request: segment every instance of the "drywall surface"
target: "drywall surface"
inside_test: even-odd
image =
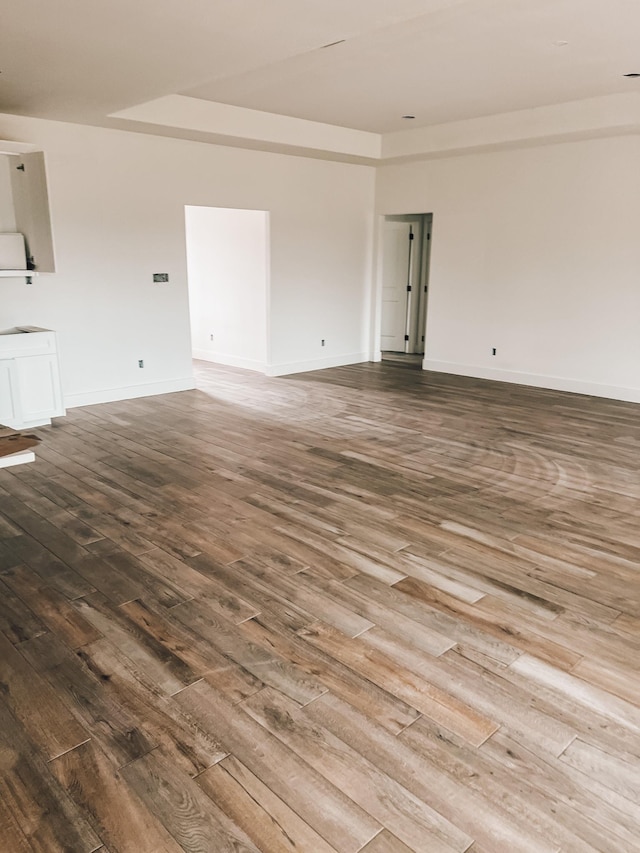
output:
[[[164,127],[176,127],[230,137],[259,140],[265,143],[283,144],[305,148],[371,158],[380,158],[382,137],[375,133],[246,108],[185,95],[171,94],[113,113],[113,117],[154,124]]]
[[[340,364],[358,360],[369,349],[364,305],[369,291],[375,174],[373,168],[55,122],[0,115],[0,138],[32,142],[45,151],[57,266],[56,274],[39,276],[30,287],[15,279],[3,279],[0,306],[0,328],[29,324],[57,330],[67,406],[192,387],[184,213],[185,205],[265,210],[270,212],[271,297],[269,315],[268,373],[317,367],[331,359]],[[153,273],[169,273],[169,283],[154,284]]]
[[[640,401],[640,241],[636,235],[640,215],[640,139],[625,136],[434,160],[381,168],[377,179],[377,209],[379,214],[428,211],[434,213],[425,368],[536,385],[636,401]]]
[[[188,279],[193,355],[197,358],[262,371],[266,370],[267,350],[268,250],[268,213],[260,211],[188,206],[185,211]]]

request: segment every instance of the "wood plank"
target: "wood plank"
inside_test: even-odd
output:
[[[569,692],[559,691],[541,681],[530,680],[509,667],[497,670],[490,660],[478,663],[477,674],[494,684],[497,676],[499,686],[508,685],[518,703],[525,702],[540,715],[540,722],[547,720],[549,729],[559,736],[553,738],[553,755],[557,757],[576,736],[585,735],[603,748],[617,751],[630,752],[640,758],[640,746],[635,730],[614,719],[606,711],[605,705],[597,702],[576,702]],[[519,737],[522,743],[535,751],[542,749],[542,755],[551,749],[552,740],[545,746],[541,731],[520,726]],[[456,672],[462,664],[463,671],[474,672],[475,662],[461,664],[459,657],[468,660],[465,649],[461,649],[459,654],[454,649],[445,654]],[[563,731],[568,737],[562,747]],[[509,733],[516,734],[509,724]],[[532,738],[535,732],[537,744]],[[568,736],[573,731],[573,738]]]
[[[261,853],[296,853],[307,850],[317,853],[336,853],[334,849],[239,761],[230,755],[221,762],[205,771],[196,778],[198,785],[257,846]]]
[[[16,529],[15,535],[2,530],[2,517],[0,514],[0,573],[21,564],[22,560],[9,548],[7,542],[14,538],[19,538],[20,532]]]
[[[119,701],[113,685],[111,671],[102,671],[93,663],[92,650],[86,647],[79,655],[66,654],[56,666],[46,671],[48,683],[69,707],[69,712],[103,748],[115,766],[120,766],[146,753],[158,745],[158,741],[149,730],[148,719],[139,720],[129,704]]]
[[[439,659],[437,668],[431,668],[429,677],[437,684],[455,685],[457,695],[472,702],[486,713],[493,714],[500,722],[501,726],[529,748],[544,755],[559,755],[576,736],[579,730],[573,717],[558,714],[554,706],[542,700],[535,689],[531,690],[529,684],[516,680],[509,669],[495,664],[489,656],[479,661],[476,654],[469,656],[466,649],[459,647],[446,653]],[[422,664],[423,670],[429,665],[425,659]]]
[[[47,521],[54,524],[58,529],[78,544],[83,545],[98,541],[102,538],[102,534],[92,528],[66,509],[61,507],[55,502],[44,496],[37,490],[16,478],[6,480],[3,487],[12,495],[19,498],[21,502]]]
[[[33,749],[25,730],[4,705],[0,702],[0,801],[3,805],[0,814],[6,810],[12,817],[0,830],[0,837],[10,838],[10,844],[3,849],[10,851],[24,849],[41,851],[66,850],[90,853],[101,845],[101,840],[92,829],[82,813],[52,775],[50,765]],[[29,844],[25,847],[21,842],[20,832]],[[16,823],[19,827],[20,833],[16,832]]]
[[[223,587],[209,575],[197,570],[198,563],[195,563],[196,567],[160,549],[155,549],[143,555],[140,559],[143,565],[156,576],[187,595],[187,600],[195,597],[207,599],[212,610],[234,622],[240,622],[250,618],[260,612],[228,588]]]
[[[612,755],[578,738],[565,750],[560,759],[585,774],[597,778],[599,783],[626,798],[632,803],[640,806],[640,789],[638,785],[638,773],[634,756],[623,756]]]
[[[196,719],[187,714],[158,688],[146,672],[137,668],[130,659],[111,646],[107,640],[102,640],[83,648],[82,654],[87,666],[99,679],[112,699],[127,713],[133,717],[146,740],[156,743],[175,766],[191,776],[195,776],[226,756],[227,752],[216,735],[202,728]]]
[[[193,596],[173,578],[165,580],[137,556],[122,548],[116,543],[108,539],[104,539],[87,547],[111,569],[135,582],[139,596],[152,600],[157,601],[165,607],[170,607],[188,600]],[[155,549],[148,549],[148,553],[154,553],[159,550]],[[120,601],[120,605],[129,603]]]
[[[178,853],[182,849],[171,835],[165,830],[160,821],[149,812],[134,788],[112,764],[96,744],[92,740],[68,752],[52,761],[49,767],[67,793],[89,818],[97,834],[115,850],[134,850],[138,853]]]
[[[262,680],[220,652],[190,624],[185,624],[173,618],[175,614],[162,612],[140,601],[134,601],[122,606],[129,619],[158,643],[187,664],[194,675],[206,675],[207,681],[234,703],[238,702],[264,687]]]
[[[212,614],[206,603],[202,601],[193,601],[172,609],[172,613],[183,626],[191,628],[204,638],[224,657],[238,665],[264,683],[273,685],[303,702],[309,701],[325,692],[326,688],[313,675],[308,675],[270,650],[247,639],[241,629]],[[204,678],[210,681],[208,673]]]
[[[259,614],[293,630],[309,624],[314,621],[314,617],[298,604],[294,604],[281,595],[273,594],[268,584],[253,574],[251,570],[252,564],[247,566],[244,560],[225,566],[204,554],[190,560],[203,574],[214,577],[228,589],[242,596]],[[259,563],[270,564],[260,558]],[[287,571],[286,565],[282,571]]]
[[[636,733],[640,731],[640,709],[631,703],[613,696],[600,688],[592,686],[583,680],[550,665],[529,655],[524,655],[510,665],[510,669],[570,698],[571,700],[601,713],[605,716]]]
[[[600,848],[592,846],[586,839],[581,819],[569,809],[564,809],[556,803],[550,795],[541,796],[525,781],[516,780],[488,758],[482,749],[473,755],[464,744],[458,744],[443,736],[442,730],[422,719],[400,736],[411,749],[424,755],[444,771],[463,781],[464,785],[491,803],[498,802],[504,815],[502,822],[508,819],[514,825],[523,824],[534,838],[541,840],[552,850],[560,850],[574,844],[576,837],[581,837],[581,849],[593,851]],[[562,812],[562,820],[556,820],[557,813]]]
[[[364,757],[316,722],[310,722],[297,704],[271,689],[267,688],[242,703],[252,717],[311,765],[382,824],[414,847],[422,845],[437,853],[463,852],[470,846],[472,839],[393,779],[380,771]]]
[[[479,840],[496,853],[511,853],[516,849],[520,853],[549,850],[542,837],[506,813],[499,801],[490,803],[479,791],[466,787],[464,776],[449,773],[434,761],[427,751],[411,748],[406,741],[412,726],[405,733],[395,737],[374,724],[371,720],[334,696],[326,695],[304,708],[308,717],[328,729],[390,777],[396,780],[434,810],[452,822],[470,838]],[[443,744],[457,742],[454,736],[450,742],[446,729],[434,729],[440,732]]]
[[[591,684],[630,702],[636,706],[640,706],[640,684],[637,678],[637,673],[634,668],[620,666],[613,669],[610,664],[591,659],[583,658],[571,671],[574,675]]]
[[[306,673],[315,677],[330,691],[366,713],[384,727],[397,734],[417,719],[420,714],[417,710],[320,650],[310,647],[299,637],[279,627],[273,620],[257,617],[242,625],[242,631],[258,644],[272,649],[285,659]]]
[[[100,632],[84,619],[66,598],[58,591],[45,585],[34,572],[23,566],[10,570],[3,575],[3,580],[24,603],[29,605],[43,624],[71,648],[76,649],[101,637]]]
[[[386,830],[384,830],[362,849],[361,853],[416,853],[416,851],[406,845]],[[472,847],[468,850],[473,850],[473,844]]]
[[[556,802],[555,812],[558,816],[562,815],[565,823],[575,827],[576,835],[605,853],[612,849],[633,849],[637,842],[639,826],[637,810],[620,810],[607,800],[605,788],[592,779],[585,785],[585,776],[566,762],[547,756],[543,758],[531,752],[501,731],[497,733],[482,746],[482,751],[506,767],[511,785],[525,784],[543,802],[547,804],[552,796]]]
[[[32,740],[48,759],[53,758],[89,739],[89,732],[77,722],[54,690],[31,667],[26,660],[4,636],[0,635],[0,697],[6,706],[23,726]]]
[[[178,693],[173,699],[206,729],[216,733],[228,750],[321,836],[340,853],[355,853],[381,829],[380,824],[359,807],[341,791],[330,783],[314,768],[303,761],[239,707],[229,705],[205,682],[199,682]]]
[[[318,553],[329,557],[350,568],[352,572],[359,572],[373,577],[384,583],[394,583],[406,576],[406,570],[393,567],[391,558],[385,563],[370,558],[356,550],[336,542],[330,541],[307,530],[301,531],[296,527],[290,526],[286,528],[277,527],[276,529],[286,533],[291,538],[299,540],[304,544],[314,547]],[[311,563],[311,568],[320,568],[323,561],[317,559]]]
[[[435,656],[439,656],[456,645],[454,641],[428,626],[423,621],[419,622],[406,616],[400,620],[394,612],[377,601],[372,601],[369,597],[345,584],[325,580],[313,570],[308,569],[298,574],[300,577],[336,599],[348,604],[353,611],[367,619],[374,625],[409,640],[413,646]]]
[[[156,638],[153,633],[129,618],[127,612],[120,608],[116,608],[103,596],[93,594],[77,601],[75,605],[86,621],[140,668],[161,692],[171,695],[200,678],[200,673],[193,671],[187,663],[166,644]]]
[[[27,840],[20,826],[18,817],[8,797],[4,796],[0,798],[0,849],[8,851],[12,853],[33,853],[33,848]]]
[[[515,625],[505,625],[503,615],[498,608],[494,607],[493,612],[485,612],[488,600],[484,599],[473,607],[414,578],[406,578],[393,586],[398,590],[422,603],[426,603],[448,614],[460,613],[464,615],[465,624],[477,627],[481,631],[493,636],[500,640],[510,643],[518,649],[555,663],[562,662],[567,669],[573,667],[582,658],[579,654],[551,640],[546,639],[543,635],[531,630],[523,630]]]
[[[397,615],[398,622],[404,617],[423,623],[444,636],[449,637],[457,643],[465,643],[500,662],[509,663],[519,656],[519,652],[509,641],[507,632],[492,634],[470,619],[461,617],[463,602],[458,602],[448,610],[438,604],[446,594],[430,590],[426,595],[422,595],[426,585],[408,578],[390,587],[377,582],[372,579],[356,576],[345,582],[346,586],[381,604]],[[448,596],[447,602],[454,600]],[[468,611],[464,610],[465,617]]]
[[[228,660],[224,659],[209,643],[189,627],[184,626],[173,617],[174,615],[159,607],[153,607],[143,601],[137,600],[121,605],[120,610],[124,613],[129,621],[139,629],[141,637],[147,635],[154,646],[165,648],[167,656],[176,657],[185,663],[193,676],[200,676],[212,670],[216,670],[223,666],[228,667]]]
[[[285,602],[294,604],[317,619],[321,619],[351,637],[356,636],[371,627],[373,623],[324,593],[320,588],[310,589],[304,583],[305,578],[299,573],[291,578],[268,566],[252,561],[242,561],[241,569],[255,578],[275,596]]]
[[[240,828],[233,826],[216,805],[206,796],[192,779],[176,771],[173,765],[156,751],[121,768],[121,775],[141,799],[152,814],[175,839],[180,849],[192,853],[260,853]]]
[[[417,710],[477,746],[498,729],[498,724],[444,690],[430,683],[411,671],[398,665],[397,661],[376,649],[369,648],[364,640],[347,638],[319,622],[309,628],[301,629],[298,633],[305,641],[331,655],[344,664],[357,670],[379,686],[406,702]]]
[[[16,557],[12,567],[23,564],[34,570],[46,584],[56,589],[68,598],[73,599],[96,591],[96,587],[75,571],[69,565],[55,557],[49,550],[45,548],[33,537],[24,534],[10,540],[8,548]]]
[[[43,634],[47,632],[47,627],[27,605],[23,600],[14,594],[5,582],[8,573],[15,571],[19,569],[11,569],[4,573],[0,582],[0,630],[12,643],[17,644]]]

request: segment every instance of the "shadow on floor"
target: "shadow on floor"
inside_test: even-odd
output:
[[[423,354],[407,354],[398,352],[386,351],[382,351],[382,360],[385,364],[410,369],[418,370],[422,369]]]

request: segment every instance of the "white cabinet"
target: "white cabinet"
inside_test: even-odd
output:
[[[55,332],[49,330],[29,328],[29,331],[15,329],[0,333],[0,422],[15,429],[29,428],[50,423],[52,417],[63,416],[65,412],[61,388]]]
[[[13,389],[15,381],[12,368],[13,360],[3,359],[0,362],[0,424],[12,425],[16,419],[17,415],[15,395]]]

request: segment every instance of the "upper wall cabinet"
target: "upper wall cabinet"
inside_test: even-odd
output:
[[[36,272],[50,273],[55,271],[55,260],[44,157],[44,153],[40,151],[32,151],[27,153],[1,153],[3,171],[8,171],[8,180],[0,181],[4,196],[0,201],[0,210],[3,226],[0,230],[18,232],[24,236],[28,268]]]

